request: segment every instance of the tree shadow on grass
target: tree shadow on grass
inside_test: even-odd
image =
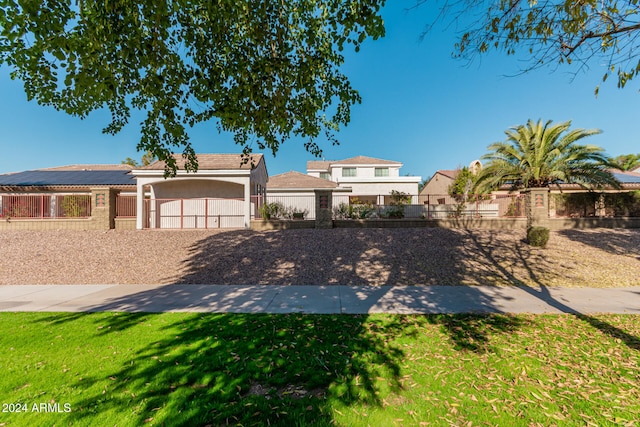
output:
[[[562,312],[574,315],[599,330],[603,333],[615,339],[619,339],[632,349],[640,352],[640,338],[602,320],[594,316],[582,313],[560,301],[552,295],[550,288],[541,281],[532,267],[527,256],[522,249],[522,246],[515,245],[513,249],[514,255],[519,259],[522,266],[526,269],[531,280],[537,285],[538,289],[536,289],[516,277],[498,261],[494,259],[492,253],[486,249],[489,245],[485,242],[480,241],[472,232],[468,232],[472,241],[476,243],[477,251],[483,254],[487,260],[492,260],[497,269],[515,285],[518,286],[526,292]]]
[[[395,336],[416,334],[415,322],[439,323],[458,351],[491,352],[491,335],[514,333],[522,324],[522,317],[502,314],[492,296],[468,285],[463,296],[498,314],[439,314],[420,316],[211,314],[202,315],[180,314],[157,316],[146,314],[120,314],[99,318],[95,337],[107,340],[113,332],[132,332],[133,353],[112,371],[91,374],[76,385],[93,391],[84,394],[69,417],[71,421],[85,422],[105,411],[128,411],[132,426],[149,421],[162,425],[333,425],[333,404],[380,406],[380,389],[402,392],[401,366],[405,363],[403,348],[391,341]],[[566,313],[575,314],[609,336],[623,340],[629,347],[639,350],[638,338],[597,318],[581,314],[554,298],[539,277],[531,256],[522,245],[494,241],[498,235],[491,233],[440,229],[405,231],[317,230],[292,233],[255,233],[242,231],[211,236],[195,244],[183,270],[171,280],[178,283],[248,284],[243,280],[250,276],[253,284],[262,284],[254,302],[268,299],[274,285],[310,284],[383,285],[428,285],[507,282],[517,286]],[[157,290],[142,292],[134,297],[134,309],[152,311],[159,299],[188,302],[192,295],[169,285]],[[448,302],[446,294],[421,294],[409,302],[431,307],[434,313],[447,313]],[[164,320],[162,337],[134,345],[141,323]],[[114,310],[132,301],[115,299],[93,310]],[[52,315],[46,322],[71,322],[84,314]],[[338,232],[332,246],[321,238],[324,232]],[[525,270],[526,282],[511,267],[517,262]],[[234,302],[232,294],[219,294],[216,302]],[[373,306],[385,297],[387,289],[366,303]],[[105,393],[94,387],[114,377]],[[535,253],[536,260],[545,259],[543,254]],[[452,267],[439,270],[440,262]]]
[[[136,350],[113,371],[85,376],[77,385],[88,391],[74,405],[74,411],[68,415],[71,422],[92,420],[103,412],[127,410],[132,426],[151,421],[157,425],[283,425],[332,425],[333,414],[330,404],[338,402],[347,406],[356,402],[380,407],[379,378],[387,378],[384,388],[398,393],[402,388],[400,367],[404,362],[404,351],[390,341],[398,334],[411,336],[417,332],[406,317],[374,318],[364,315],[331,315],[181,314],[157,315],[121,313],[109,316],[96,314],[96,338],[104,343],[117,332],[130,330],[130,334],[143,333],[144,325],[163,321],[160,338],[137,346],[134,337],[130,345]],[[55,315],[41,320],[48,323],[72,321],[87,314]],[[110,341],[114,351],[122,351],[127,343]],[[106,388],[96,386],[108,380]]]
[[[170,313],[161,316],[147,313],[100,313],[95,314],[57,314],[37,320],[48,325],[72,322],[86,316],[93,316],[93,325],[76,332],[85,335],[97,368],[114,354],[120,354],[116,368],[96,369],[75,380],[72,389],[83,389],[82,395],[73,404],[73,411],[65,415],[63,422],[84,423],[124,411],[126,420],[133,426],[151,422],[155,425],[238,425],[249,426],[334,425],[334,407],[382,407],[384,393],[401,393],[403,389],[402,367],[406,362],[405,348],[395,340],[399,338],[414,340],[424,324],[439,324],[450,335],[456,351],[492,352],[489,337],[494,334],[510,332],[521,325],[521,318],[501,315],[455,315],[451,314],[418,316],[216,314]],[[150,336],[146,332],[150,327],[161,332]],[[73,352],[85,352],[79,348]]]

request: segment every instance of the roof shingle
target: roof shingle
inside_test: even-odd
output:
[[[289,172],[273,176],[269,178],[268,189],[300,188],[310,189],[311,188],[335,188],[338,186],[335,182],[324,179],[311,176],[295,171],[291,171]]]
[[[243,163],[243,159],[242,154],[197,154],[198,170],[224,170],[251,169],[251,162],[256,167],[263,159],[263,154],[250,154],[248,163]],[[164,170],[165,166],[165,162],[159,160],[149,165],[139,168],[141,170]],[[174,154],[178,168],[184,170],[185,160],[180,154]]]

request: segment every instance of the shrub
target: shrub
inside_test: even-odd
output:
[[[264,219],[275,219],[284,216],[285,212],[285,207],[281,203],[277,202],[273,202],[271,203],[264,203],[259,209],[260,216]]]
[[[376,209],[372,204],[368,203],[360,203],[353,204],[341,203],[338,207],[334,208],[333,213],[335,219],[364,219],[374,217]]]
[[[549,229],[544,227],[531,227],[527,229],[527,240],[530,245],[538,247],[545,247],[549,239]]]
[[[406,193],[394,190],[392,190],[391,194],[390,207],[385,214],[389,218],[404,218],[405,214],[405,206],[411,203],[411,196]]]
[[[286,219],[297,219],[295,218],[303,219],[308,215],[309,211],[306,209],[300,209],[296,207],[294,207],[290,206],[283,209],[282,216]]]

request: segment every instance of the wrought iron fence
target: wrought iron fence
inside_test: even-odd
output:
[[[520,194],[451,196],[447,194],[439,195],[411,195],[399,193],[383,195],[362,195],[332,194],[332,211],[334,219],[398,218],[419,219],[438,219],[462,217],[491,218],[516,218],[525,216],[525,196]],[[293,219],[293,214],[302,212],[305,219],[315,219],[315,195],[270,195],[266,196],[252,196],[256,206],[253,214],[254,218]]]
[[[0,196],[0,217],[11,219],[56,219],[79,218],[87,218],[91,216],[91,194],[10,194]]]
[[[632,192],[610,193],[602,193],[590,192],[576,193],[550,194],[550,216],[557,218],[611,217],[640,217],[640,191],[630,191]]]
[[[120,195],[120,194],[116,196],[116,217],[125,218],[135,218],[137,210],[137,196],[133,195]]]

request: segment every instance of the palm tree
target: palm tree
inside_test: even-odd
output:
[[[569,130],[571,121],[553,125],[550,120],[543,124],[541,120],[535,123],[530,119],[526,125],[519,125],[504,132],[507,136],[506,141],[493,143],[487,148],[490,152],[482,158],[489,161],[476,178],[475,192],[489,192],[497,189],[503,185],[509,185],[512,190],[536,187],[547,187],[553,184],[566,183],[575,183],[587,188],[610,186],[618,189],[621,185],[607,169],[611,167],[611,163],[600,147],[592,145],[580,145],[575,143],[581,139],[601,132],[597,129],[588,130],[582,129]]]

